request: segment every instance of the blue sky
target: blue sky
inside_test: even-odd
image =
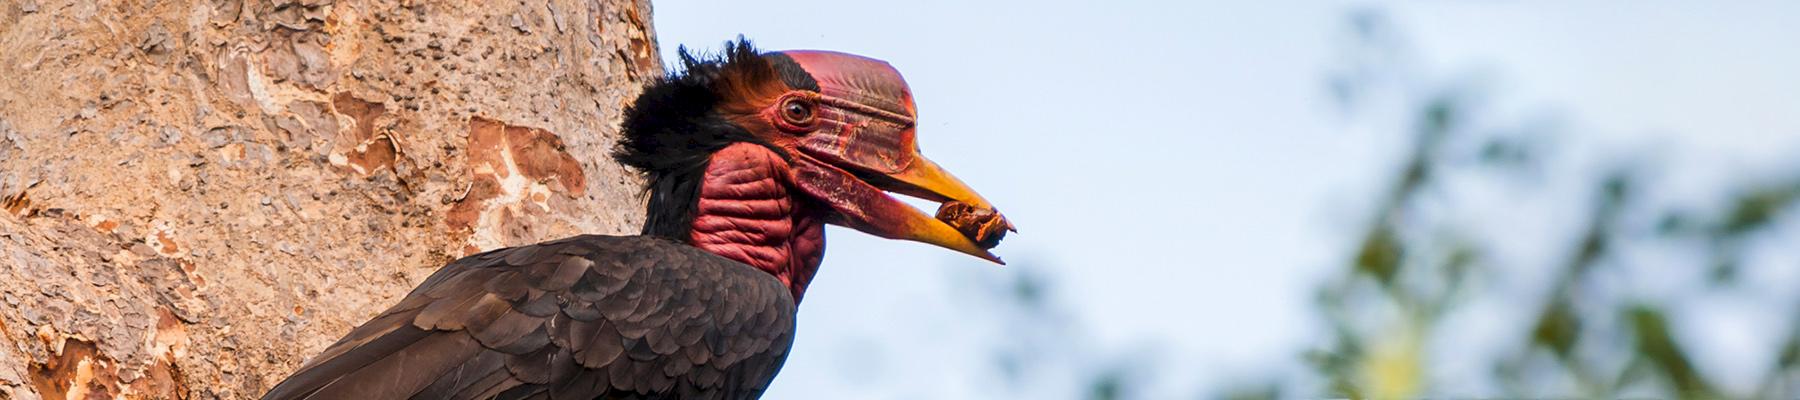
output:
[[[769,398],[992,398],[983,343],[997,334],[992,313],[964,284],[1029,268],[1048,272],[1086,335],[1106,354],[1156,349],[1165,394],[1190,394],[1239,379],[1259,378],[1298,366],[1299,351],[1320,340],[1311,307],[1315,287],[1348,251],[1374,191],[1394,167],[1406,138],[1391,120],[1346,117],[1326,91],[1325,76],[1343,63],[1347,13],[1363,3],[1031,2],[659,1],[654,22],[666,60],[678,45],[710,50],[741,33],[765,49],[829,49],[871,56],[893,63],[913,86],[919,112],[922,151],[999,205],[1022,229],[997,250],[1012,266],[997,267],[925,245],[884,241],[839,228],[830,232],[826,261],[802,308],[796,348]],[[1741,169],[1800,165],[1783,159],[1800,148],[1800,8],[1791,3],[1756,6],[1653,2],[1632,8],[1480,2],[1378,5],[1412,45],[1414,64],[1427,79],[1487,78],[1490,106],[1501,116],[1553,115],[1568,127],[1555,141],[1572,156],[1556,162],[1574,172],[1608,160],[1578,154],[1649,153],[1662,165],[1658,183],[1702,193]],[[1693,335],[1730,341],[1707,363],[1729,363],[1760,351],[1754,337],[1732,339],[1733,328],[1758,324],[1742,300],[1725,299],[1717,316]],[[1573,179],[1566,189],[1476,218],[1503,221],[1552,202],[1585,195]],[[1558,251],[1517,244],[1525,264]],[[1515,228],[1549,232],[1567,226],[1538,220]],[[1510,314],[1503,304],[1477,304],[1502,316]]]

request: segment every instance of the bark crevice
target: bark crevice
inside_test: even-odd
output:
[[[609,158],[622,109],[649,78],[661,74],[647,0],[544,0],[513,3],[297,0],[203,0],[144,2],[29,0],[0,6],[0,144],[0,399],[65,398],[69,395],[138,398],[250,398],[267,389],[308,357],[401,296],[441,264],[470,252],[585,233],[635,233],[642,220],[639,178]],[[472,123],[522,130],[506,150],[522,175],[525,189],[516,206],[454,210],[483,178],[477,172],[494,149],[472,149]]]

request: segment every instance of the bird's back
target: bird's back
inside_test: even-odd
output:
[[[787,288],[766,272],[675,242],[651,237],[583,235],[545,243],[496,250],[459,259],[442,268],[392,308],[350,332],[264,396],[265,400],[308,399],[525,399],[664,398],[705,399],[758,397],[779,369],[793,338],[795,304]]]

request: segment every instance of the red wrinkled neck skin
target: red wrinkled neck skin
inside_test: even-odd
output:
[[[690,236],[693,245],[707,251],[754,267],[771,274],[788,286],[797,305],[820,263],[824,248],[823,217],[804,199],[795,197],[786,184],[788,164],[770,149],[754,144],[738,142],[713,154],[700,184],[698,204]]]

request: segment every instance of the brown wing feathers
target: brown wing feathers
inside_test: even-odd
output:
[[[698,398],[745,398],[759,394],[780,366],[792,339],[793,303],[787,290],[767,274],[684,245],[647,237],[580,236],[563,240],[484,253],[458,260],[443,268],[394,307],[346,336],[266,395],[264,399],[428,399],[537,398],[570,399],[655,397]]]

